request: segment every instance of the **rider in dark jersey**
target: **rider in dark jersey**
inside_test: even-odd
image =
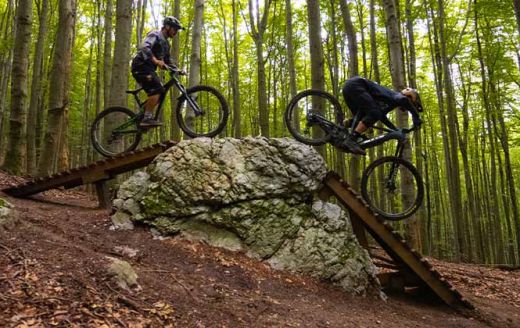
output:
[[[165,91],[161,81],[156,72],[157,67],[165,69],[167,65],[173,65],[170,56],[170,46],[167,39],[172,38],[177,34],[178,30],[184,29],[177,18],[169,16],[164,18],[161,30],[152,31],[146,37],[132,61],[131,69],[134,79],[141,85],[148,96],[145,106],[145,112],[144,117],[140,124],[143,127],[159,126],[163,124],[153,119],[153,110],[159,101],[160,97]]]
[[[347,80],[344,85],[342,92],[347,105],[354,116],[359,115],[360,120],[349,137],[348,143],[353,153],[365,155],[365,151],[357,144],[365,131],[378,121],[380,121],[392,129],[396,129],[395,125],[387,119],[387,114],[395,108],[399,108],[403,111],[407,111],[411,113],[414,127],[418,128],[422,123],[418,113],[424,111],[419,94],[416,89],[408,88],[404,88],[401,92],[397,92],[382,86],[372,81],[359,77],[354,77]],[[344,123],[349,126],[353,121],[349,120]]]

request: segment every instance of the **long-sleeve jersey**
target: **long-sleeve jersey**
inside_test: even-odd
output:
[[[399,92],[397,92],[366,79],[363,79],[366,84],[367,90],[377,103],[385,115],[397,107],[401,107],[403,109],[408,111],[412,116],[413,120],[419,120],[419,114],[416,109],[411,102],[406,96]]]
[[[152,54],[156,59],[164,61],[167,64],[171,64],[170,51],[170,46],[167,40],[163,34],[161,30],[155,30],[148,33],[146,37],[140,46],[139,50],[133,59],[132,64],[132,69],[143,68],[151,69],[155,71],[157,67],[152,60]]]

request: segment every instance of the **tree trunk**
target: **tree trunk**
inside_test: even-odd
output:
[[[233,20],[233,54],[232,77],[233,108],[233,136],[236,138],[241,138],[242,134],[241,129],[241,107],[240,102],[239,69],[239,59],[238,40],[239,36],[238,32],[238,5],[236,0],[232,0]]]
[[[25,171],[25,153],[24,149],[25,137],[24,133],[26,116],[27,88],[27,78],[31,35],[32,15],[32,0],[19,0],[16,12],[16,31],[14,41],[14,53],[16,54],[13,59],[11,89],[11,108],[10,119],[9,142],[5,160],[3,168],[12,174],[18,175]]]
[[[359,75],[358,47],[357,42],[356,32],[352,22],[351,15],[347,0],[340,0],[340,7],[348,43],[348,78]],[[354,188],[359,190],[360,186],[360,167],[361,165],[359,157],[351,155],[349,168],[350,182]]]
[[[518,38],[520,38],[520,0],[513,0],[514,10],[516,19],[518,35]]]
[[[38,168],[38,175],[48,175],[54,170],[53,166],[54,160],[59,154],[59,141],[62,123],[64,118],[65,109],[68,105],[65,99],[67,99],[66,90],[69,83],[72,49],[73,36],[75,24],[76,4],[76,0],[59,0],[59,21],[54,55],[51,74],[48,110],[47,127],[44,139],[44,143]]]
[[[321,22],[319,1],[315,0],[307,0],[307,12],[309,36],[309,44],[311,63],[311,85],[312,89],[323,90],[325,89],[324,65],[324,60],[321,33]],[[324,106],[322,99],[313,99],[313,109],[319,112],[323,112]],[[326,148],[322,146],[316,148],[325,159],[326,155]],[[324,132],[320,129],[317,128],[312,130],[315,136],[321,136]]]
[[[180,94],[179,90],[176,88],[172,88],[170,92],[171,109],[170,132],[170,138],[176,141],[180,141],[181,137],[181,132],[180,128],[176,118],[175,111],[177,104],[177,99]],[[175,65],[180,65],[179,59],[180,57],[180,38],[177,34],[172,41],[172,51],[171,56],[172,60]],[[178,18],[180,15],[180,0],[174,0],[174,16]]]
[[[373,74],[373,80],[378,83],[382,82],[381,81],[379,67],[377,51],[378,50],[376,34],[375,11],[375,0],[370,0],[370,32],[371,54],[371,62]]]
[[[258,83],[257,82],[259,119],[260,132],[262,136],[269,137],[269,109],[268,105],[266,81],[264,50],[264,34],[267,27],[268,16],[269,10],[272,0],[265,0],[262,16],[260,20],[260,9],[258,0],[256,0],[256,17],[254,11],[253,0],[248,0],[249,7],[249,11],[251,34],[255,42],[256,50],[256,59]]]
[[[127,106],[127,96],[125,92],[128,86],[128,75],[129,69],[132,25],[132,0],[117,0],[116,11],[116,26],[114,52],[114,56],[110,89],[110,97],[109,106]]]
[[[416,52],[415,47],[414,24],[411,9],[412,11],[412,0],[406,0],[405,6],[406,20],[406,27],[407,33],[409,58],[408,67],[408,74],[409,86],[415,89],[417,88],[416,75]],[[421,220],[425,215],[425,208],[423,205],[418,213],[405,221],[408,239],[412,241],[412,247],[413,247],[421,252],[423,243],[421,233]],[[424,172],[422,165],[422,153],[421,130],[419,130],[414,133],[414,138],[416,149],[416,165],[422,177]]]
[[[192,43],[190,61],[189,86],[192,87],[200,84],[201,60],[201,44],[202,38],[203,22],[204,6],[205,0],[195,0],[195,15],[193,28],[192,35]],[[186,112],[186,124],[189,126],[193,126],[194,112],[190,110]],[[191,139],[187,134],[183,137],[186,139]]]
[[[348,46],[348,77],[351,77],[359,75],[358,48],[356,33],[351,19],[351,15],[350,10],[348,6],[347,0],[340,0],[340,5],[344,26],[347,38]]]
[[[96,60],[95,93],[95,113],[94,118],[102,109],[102,105],[101,103],[102,99],[101,90],[102,78],[101,80],[102,65],[101,61],[102,59],[102,55],[103,41],[102,36],[101,13],[101,0],[97,0],[97,9],[96,16],[97,14],[96,35],[97,42],[96,51]],[[95,151],[92,149],[89,134],[90,129],[93,118],[90,118],[88,122],[87,129],[87,138],[86,138],[88,145],[86,145],[87,155],[86,162],[92,162],[95,157]]]
[[[401,35],[399,31],[399,25],[395,0],[383,0],[383,4],[387,21],[387,31],[390,55],[390,67],[393,85],[395,90],[402,90],[405,86],[405,71],[402,46]],[[412,203],[414,198],[415,189],[413,185],[413,177],[406,171],[402,171],[403,177],[401,182],[402,200],[405,207]],[[408,236],[411,243],[417,247],[420,243],[420,238],[418,226],[416,222],[416,217],[408,218],[409,223]],[[402,113],[398,110],[397,115],[399,126],[406,126],[408,121],[407,113]],[[412,153],[410,141],[406,143],[403,158],[411,162]]]
[[[8,0],[5,13],[2,19],[1,29],[2,37],[0,41],[0,94],[7,95],[11,74],[10,74],[12,65],[13,47],[13,37],[15,26],[14,22],[17,21],[13,17],[14,5],[12,0]],[[8,104],[8,97],[4,97],[2,102],[0,100],[0,136],[4,137],[4,131],[5,121],[7,113],[6,109]],[[4,145],[4,139],[8,139],[3,137],[0,141],[0,155],[3,155]]]
[[[104,52],[103,75],[104,105],[105,109],[109,107],[110,94],[112,63],[112,42],[113,30],[112,26],[113,20],[113,0],[106,0],[104,27],[105,32],[104,35]]]
[[[457,121],[453,83],[450,70],[450,63],[448,57],[446,46],[446,42],[447,36],[445,30],[444,0],[438,0],[439,12],[439,36],[444,83],[448,118],[447,122],[450,151],[450,155],[447,159],[450,165],[449,178],[450,194],[452,215],[454,222],[454,231],[455,235],[458,240],[460,256],[464,259],[467,251],[463,235],[465,230],[465,225],[462,216],[463,212],[462,207],[462,200],[460,181],[460,173],[458,157],[458,152],[457,133],[456,129]]]
[[[36,128],[38,112],[40,108],[40,101],[42,85],[43,62],[43,58],[45,51],[44,46],[47,36],[47,18],[49,10],[48,0],[42,0],[40,9],[38,10],[39,14],[39,31],[34,54],[33,69],[30,103],[27,120],[27,172],[30,174],[35,174],[37,161],[36,154],[36,149],[38,145],[36,143]]]

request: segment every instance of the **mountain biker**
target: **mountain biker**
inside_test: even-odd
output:
[[[172,16],[166,16],[163,21],[163,27],[159,30],[151,31],[140,46],[138,51],[132,60],[131,71],[134,78],[143,88],[148,96],[144,110],[144,117],[140,124],[141,127],[146,127],[159,126],[163,124],[153,119],[153,110],[159,101],[160,97],[165,91],[161,81],[156,72],[157,67],[162,69],[166,69],[167,65],[173,65],[170,56],[170,46],[167,39],[175,36],[179,30],[185,29],[177,18]]]
[[[387,114],[395,108],[399,108],[403,111],[407,111],[411,113],[414,128],[419,128],[422,123],[419,114],[423,109],[420,96],[417,90],[410,88],[406,88],[399,92],[394,91],[367,79],[356,76],[347,80],[344,85],[342,92],[347,105],[354,116],[359,115],[359,122],[351,133],[346,141],[352,153],[365,155],[365,151],[357,144],[364,139],[363,133],[374,124],[378,121],[380,121],[391,129],[396,129],[395,125],[387,118]],[[352,120],[345,120],[344,124],[348,127],[352,124]]]

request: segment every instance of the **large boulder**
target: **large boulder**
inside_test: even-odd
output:
[[[181,142],[156,158],[145,172],[138,172],[120,186],[114,205],[118,211],[112,216],[115,224],[128,229],[133,223],[145,223],[165,234],[179,234],[188,238],[203,239],[213,245],[234,250],[240,250],[269,263],[275,268],[290,270],[332,281],[348,291],[363,294],[377,286],[374,267],[367,253],[358,243],[354,236],[346,213],[337,205],[318,200],[315,196],[327,171],[326,166],[321,156],[312,148],[290,139],[268,139],[264,138],[224,139],[217,140],[201,138]]]

